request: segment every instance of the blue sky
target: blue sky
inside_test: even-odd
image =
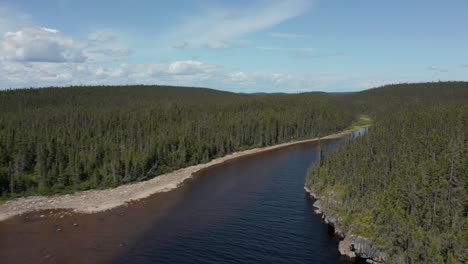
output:
[[[205,0],[163,1],[121,1],[57,0],[52,1],[0,0],[0,88],[95,84],[163,84],[199,86],[242,92],[355,91],[390,83],[450,80],[468,80],[468,2],[460,0],[437,1],[433,0],[391,1],[359,0],[290,0],[212,1]]]

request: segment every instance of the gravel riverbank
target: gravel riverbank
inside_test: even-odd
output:
[[[14,216],[34,211],[56,209],[67,209],[82,213],[93,213],[108,210],[125,204],[129,202],[145,198],[160,192],[165,192],[176,188],[186,180],[201,170],[241,157],[293,145],[316,141],[341,137],[352,132],[352,130],[348,130],[342,132],[319,138],[290,142],[267,147],[259,148],[236,152],[219,158],[214,159],[206,163],[192,166],[161,175],[149,180],[120,186],[115,188],[100,190],[93,190],[83,191],[65,195],[43,196],[33,196],[20,198],[0,203],[0,222]]]

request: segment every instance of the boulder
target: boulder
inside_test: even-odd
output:
[[[365,259],[367,263],[385,263],[386,255],[384,252],[372,246],[369,240],[366,238],[348,233],[345,237],[339,244],[339,250],[341,254],[351,257],[351,258],[358,257],[362,259]]]

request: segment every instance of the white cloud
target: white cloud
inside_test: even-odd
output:
[[[54,76],[46,76],[40,77],[41,80],[48,81],[58,82],[67,81],[72,79],[72,75],[69,73],[59,73]]]
[[[98,63],[84,63],[80,64],[72,63],[38,63],[6,62],[0,64],[0,88],[7,88],[49,86],[88,85],[114,85],[137,84],[160,84],[207,87],[242,92],[294,92],[317,91],[348,91],[374,87],[395,82],[387,79],[374,77],[354,77],[338,75],[291,74],[283,73],[249,72],[234,70],[214,64],[198,61],[176,61],[168,63],[134,64],[123,63],[115,66],[103,66]]]
[[[244,82],[249,80],[249,76],[246,73],[242,72],[233,72],[235,73],[231,73],[228,75],[230,78],[230,80],[237,82]]]
[[[273,73],[272,75],[271,73],[271,81],[278,84],[287,82],[291,80],[292,78],[292,76],[284,74],[277,73]]]
[[[123,63],[117,66],[105,67],[98,64],[83,63],[85,64],[65,63],[60,64],[54,63],[30,63],[8,62],[0,66],[0,88],[14,87],[75,85],[84,84],[90,85],[95,84],[110,84],[117,85],[137,83],[150,84],[164,84],[194,86],[201,86],[247,92],[264,91],[289,91],[290,87],[295,87],[303,81],[302,77],[276,73],[248,73],[240,71],[233,71],[219,65],[198,61],[176,61],[169,63],[145,64],[129,64]]]
[[[379,87],[389,84],[396,84],[399,82],[394,80],[393,81],[389,80],[384,80],[368,79],[370,80],[365,80],[361,82],[358,83],[359,87],[360,87],[363,89],[367,89]]]
[[[269,33],[269,36],[277,38],[291,38],[289,39],[301,38],[305,37],[304,35],[300,34],[291,33],[277,32],[272,32],[274,33]]]
[[[217,65],[205,63],[198,61],[186,60],[188,61],[177,61],[167,64],[156,64],[150,65],[149,70],[150,74],[154,76],[155,75],[192,75],[211,74],[221,70],[222,67]]]
[[[26,87],[42,85],[60,85],[75,81],[75,72],[73,68],[74,63],[65,63],[61,64],[53,63],[33,63],[5,62],[0,65],[0,76],[5,76],[0,78],[0,87],[4,88],[7,87]]]
[[[217,69],[217,66],[209,64],[207,64],[197,61],[176,61],[178,62],[171,63],[168,68],[168,72],[172,74],[185,75],[189,75],[203,73],[208,73],[213,71]]]
[[[55,34],[60,32],[58,30],[45,27],[40,27],[40,29],[42,29],[44,31]]]
[[[127,60],[132,53],[130,49],[122,47],[123,43],[118,42],[116,35],[106,32],[92,32],[87,38],[82,40],[67,36],[58,30],[52,28],[36,26],[23,26],[14,31],[7,31],[0,38],[0,61],[23,62],[23,63],[32,62],[44,62],[65,63],[69,62],[80,63],[87,61],[102,62],[119,60],[117,61]],[[0,17],[0,24],[3,20]],[[2,9],[0,7],[0,15]]]
[[[163,63],[128,63],[128,58],[132,53],[127,44],[135,43],[133,38],[122,32],[101,29],[93,32],[83,39],[78,39],[53,28],[34,25],[29,16],[0,7],[0,88],[14,87],[62,86],[83,84],[87,85],[100,84],[119,85],[140,83],[147,84],[164,84],[194,86],[202,86],[244,92],[273,92],[277,91],[290,92],[317,90],[338,89],[342,87],[355,87],[359,84],[365,84],[366,79],[354,79],[342,76],[307,75],[260,72],[248,72],[229,68],[199,59],[181,60]],[[253,43],[248,41],[249,34],[264,30],[305,13],[310,8],[310,0],[273,0],[257,2],[244,8],[233,10],[229,8],[208,9],[206,13],[188,18],[183,24],[170,34],[161,34],[163,38],[168,38],[169,43],[180,43],[171,48],[182,49],[193,47],[199,48],[222,49],[245,45],[256,47]],[[257,49],[267,51],[282,51],[308,54],[314,52],[313,48],[289,48],[265,46],[258,46]],[[278,38],[298,38],[303,36],[297,34],[276,32],[269,35]],[[373,84],[369,80],[367,85]]]
[[[202,46],[210,43],[230,41],[245,35],[266,29],[303,14],[308,11],[311,5],[311,1],[307,0],[276,0],[274,1],[263,1],[258,4],[253,4],[241,9],[234,9],[225,7],[221,8],[209,8],[206,13],[200,15],[187,18],[176,30],[164,36],[174,43],[183,39],[196,46]]]
[[[223,41],[217,41],[219,42],[214,42],[206,44],[206,47],[210,49],[226,49],[235,47],[231,44]]]
[[[58,30],[40,27],[27,27],[15,32],[6,32],[0,42],[0,55],[3,60],[27,62],[82,62],[86,60],[83,51],[85,44],[75,40],[73,38],[62,35]]]

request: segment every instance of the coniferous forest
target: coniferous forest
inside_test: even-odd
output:
[[[306,184],[324,198],[322,204],[324,212],[338,218],[339,224],[352,233],[371,239],[372,243],[389,254],[388,263],[467,263],[468,259],[468,176],[468,85],[464,83],[431,83],[433,84],[397,85],[384,87],[350,95],[346,100],[350,100],[360,109],[371,115],[375,122],[367,134],[341,145],[335,153],[325,153],[321,161],[310,169]]]
[[[468,0],[390,0],[386,1],[370,0],[155,0],[127,1],[41,0],[0,0],[0,263],[53,263],[264,264],[468,264]]]
[[[235,151],[326,135],[344,130],[364,115],[372,119],[373,123],[367,134],[344,143],[336,151],[324,154],[322,159],[309,172],[306,185],[324,196],[324,211],[337,217],[343,226],[354,233],[371,239],[373,244],[389,253],[389,263],[466,263],[468,259],[468,198],[467,194],[468,150],[468,83],[460,82],[431,83],[391,85],[361,92],[340,94],[314,93],[290,94],[238,94],[207,89],[159,86],[77,87],[10,90],[0,92],[0,196],[5,199],[27,195],[60,193],[97,188],[106,188],[151,178],[176,169],[205,162]]]
[[[147,179],[180,168],[205,162],[234,151],[325,135],[344,129],[353,121],[354,114],[324,93],[284,94],[238,94],[207,89],[157,86],[125,86],[121,87],[79,87],[12,90],[0,92],[0,196],[5,198],[25,195],[58,193],[95,188],[104,188]]]

